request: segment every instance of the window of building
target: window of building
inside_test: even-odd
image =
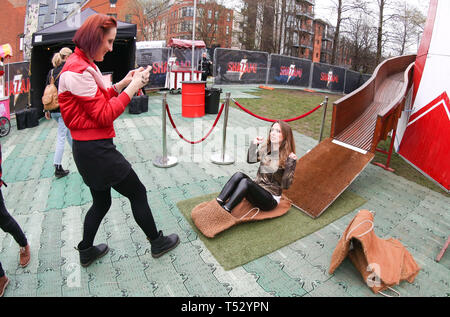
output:
[[[117,18],[117,14],[115,13],[107,13],[107,15],[115,18],[116,20]]]
[[[226,33],[228,36],[229,32],[229,26],[226,26]]]
[[[130,23],[132,22],[132,15],[130,14],[126,14],[125,17],[125,22]]]
[[[208,18],[211,19],[212,17],[212,10],[208,10]]]
[[[228,11],[227,16],[227,22],[230,22],[231,20],[231,15]]]
[[[182,10],[182,16],[185,17],[189,16],[193,16],[193,7],[183,7]]]
[[[217,20],[219,16],[219,11],[215,11],[215,19]]]

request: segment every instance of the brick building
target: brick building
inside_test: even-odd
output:
[[[296,30],[292,32],[294,32],[294,37],[293,46],[294,50],[293,55],[302,58],[311,59],[313,51],[313,42],[314,32],[313,28],[314,14],[314,1],[306,0],[296,0],[297,7],[295,11],[298,21]]]
[[[312,61],[315,62],[326,63],[330,63],[331,59],[332,48],[333,42],[333,30],[332,26],[328,23],[320,19],[314,19],[314,37],[313,52]]]
[[[147,22],[147,40],[165,40],[167,43],[171,38],[192,39],[192,34],[194,6],[194,1],[190,0],[181,0],[173,1],[167,2],[163,8],[148,15]],[[225,8],[224,6],[218,4],[214,1],[197,0],[196,26],[195,35],[196,40],[203,40],[208,47],[218,46],[223,47],[232,47],[233,10]]]
[[[23,37],[27,4],[27,0],[2,0],[2,7],[0,11],[0,45],[8,43],[11,45],[13,52],[13,57],[7,60],[7,63],[23,61]]]

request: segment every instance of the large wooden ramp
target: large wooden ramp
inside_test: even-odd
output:
[[[331,131],[331,137],[321,142],[298,161],[293,182],[290,188],[283,193],[292,201],[294,206],[314,218],[320,216],[340,195],[372,160],[377,146],[380,141],[386,139],[390,131],[395,131],[397,123],[405,104],[406,95],[412,84],[412,72],[415,59],[415,55],[408,55],[388,59],[379,65],[370,79],[361,87],[340,99],[333,104],[333,113]]]

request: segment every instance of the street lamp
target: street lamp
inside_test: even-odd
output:
[[[191,81],[194,81],[194,62],[195,44],[195,37],[196,19],[196,0],[194,0],[194,6],[193,19],[193,23],[192,46],[192,52],[191,71]]]

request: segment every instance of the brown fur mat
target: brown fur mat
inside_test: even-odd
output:
[[[374,157],[374,153],[363,154],[333,143],[331,138],[327,138],[298,160],[293,182],[290,188],[283,192],[292,202],[296,206],[313,218],[320,216],[331,204],[352,182]]]
[[[222,208],[215,199],[200,204],[194,207],[191,214],[193,221],[199,230],[207,237],[211,238],[223,231],[231,227],[244,222],[253,221],[257,221],[279,217],[287,213],[291,206],[291,201],[284,196],[282,196],[280,202],[276,208],[270,211],[260,211],[251,204],[245,199],[232,210],[231,214]]]

